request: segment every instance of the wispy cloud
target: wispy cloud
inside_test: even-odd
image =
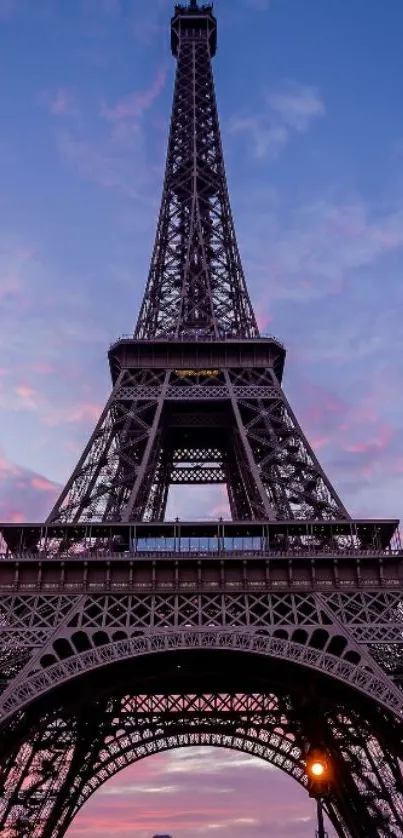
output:
[[[21,290],[25,271],[28,264],[33,261],[35,257],[32,249],[25,247],[15,240],[11,240],[3,235],[0,239],[0,300],[4,302],[10,301],[14,297],[18,295]]]
[[[298,133],[307,131],[312,122],[325,114],[325,107],[317,88],[292,82],[286,82],[278,90],[268,93],[265,99],[265,106],[259,113],[233,116],[229,124],[229,129],[232,133],[246,135],[252,144],[252,150],[255,157],[261,159],[267,156],[276,157],[289,140],[293,132]]]
[[[53,95],[45,93],[43,97],[52,115],[63,117],[71,117],[77,115],[77,109],[72,92],[60,87]]]
[[[403,487],[403,459],[401,455],[401,443],[403,424],[401,413],[394,422],[390,414],[385,416],[384,408],[385,398],[376,378],[368,381],[363,376],[364,392],[360,392],[362,385],[355,388],[354,394],[345,399],[325,385],[314,384],[306,379],[301,368],[293,373],[292,402],[298,402],[298,416],[307,437],[319,455],[328,475],[339,491],[351,514],[359,516],[395,517],[399,514],[400,498]],[[372,499],[370,489],[374,482],[379,486],[389,485],[391,493],[378,491]],[[393,504],[390,499],[392,495],[395,499]]]
[[[103,102],[98,109],[94,103],[92,111],[80,112],[71,95],[62,89],[49,103],[50,112],[55,116],[80,117],[71,121],[70,126],[65,125],[57,131],[58,148],[62,155],[81,176],[104,187],[117,190],[131,197],[139,198],[142,191],[148,192],[144,185],[154,176],[153,164],[150,158],[150,150],[146,140],[144,120],[164,88],[167,75],[166,69],[160,69],[149,87],[131,93],[112,103]]]
[[[104,786],[100,794],[109,795],[141,795],[145,794],[158,795],[165,795],[175,793],[181,789],[176,785],[146,785],[142,782],[137,784],[109,785]]]
[[[22,409],[35,410],[38,408],[37,395],[35,391],[32,387],[25,384],[20,384],[15,387],[14,391],[19,400],[19,409],[24,408]]]
[[[251,221],[250,214],[251,199],[247,191],[243,194],[240,208],[245,257],[253,293],[262,319],[271,315],[265,295],[272,300],[307,301],[341,293],[348,286],[352,285],[363,269],[367,270],[403,247],[403,209],[399,204],[386,210],[381,206],[371,205],[358,195],[338,200],[323,199],[291,207],[288,214],[277,215],[270,196],[266,210],[261,210],[265,229]],[[366,283],[372,298],[377,288],[381,290],[380,275]],[[345,322],[345,329],[358,321],[354,318]],[[367,338],[376,341],[380,334],[372,332]],[[332,345],[328,340],[329,352]]]
[[[77,816],[71,828],[72,838],[97,834],[97,838],[109,838],[119,830],[119,835],[135,838],[147,838],[151,835],[168,833],[181,838],[217,833],[223,838],[257,838],[262,835],[272,834],[286,838],[310,838],[315,828],[314,805],[303,790],[294,784],[291,795],[291,780],[285,781],[280,771],[269,764],[245,754],[209,747],[197,748],[191,747],[153,756],[124,770],[105,785],[96,799],[91,800]],[[334,838],[334,831],[329,828],[329,838]]]
[[[46,361],[38,360],[33,363],[31,368],[33,372],[39,375],[50,375],[56,372],[56,367]]]
[[[312,120],[316,118],[324,115],[325,111],[324,105],[316,88],[307,86],[301,86],[296,84],[290,83],[281,90],[268,94],[267,99],[267,103],[272,113],[275,114],[280,122],[289,129],[301,132],[307,130]]]
[[[264,771],[268,770],[271,771],[275,770],[271,764],[259,758],[240,753],[229,753],[210,747],[206,747],[203,751],[193,748],[179,750],[168,760],[165,771],[169,774],[186,774],[196,769],[200,775],[200,773],[211,775],[215,775],[242,767]]]
[[[85,403],[81,403],[69,407],[65,406],[61,408],[48,402],[47,406],[42,413],[42,420],[45,425],[52,426],[58,426],[77,423],[83,423],[87,426],[92,427],[98,421],[102,408],[101,404]]]
[[[16,523],[24,521],[40,521],[45,519],[60,492],[59,485],[12,462],[0,451],[0,521],[8,521]]]
[[[103,105],[100,114],[104,119],[114,122],[124,120],[139,120],[152,105],[161,93],[165,86],[167,75],[166,70],[160,70],[155,79],[149,88],[143,91],[132,93],[115,102],[112,106]]]

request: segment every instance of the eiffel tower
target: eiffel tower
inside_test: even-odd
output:
[[[306,759],[315,747],[327,755],[333,779],[323,805],[338,835],[351,838],[391,838],[403,835],[402,720],[403,625],[402,562],[397,520],[352,520],[317,460],[281,388],[286,349],[274,338],[260,336],[243,274],[228,198],[211,64],[216,51],[217,31],[212,5],[189,4],[176,5],[171,23],[171,45],[177,68],[163,195],[147,286],[134,335],[117,341],[108,352],[113,389],[96,427],[72,475],[45,523],[1,524],[0,603],[0,835],[9,838],[62,838],[86,799],[119,770],[151,754],[188,745],[214,745],[238,749],[273,763],[307,789]],[[227,486],[231,520],[188,522],[164,520],[170,485],[218,484]]]

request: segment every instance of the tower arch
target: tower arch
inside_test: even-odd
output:
[[[302,784],[301,755],[316,744],[326,749],[335,776],[327,806],[337,833],[344,838],[399,838],[403,834],[402,667],[402,552],[396,520],[353,520],[316,456],[281,386],[286,352],[279,339],[260,335],[245,279],[235,233],[227,187],[211,61],[217,50],[217,24],[211,3],[175,4],[171,27],[171,46],[177,68],[162,200],[146,289],[134,333],[115,342],[108,350],[113,391],[78,462],[45,523],[0,524],[0,761],[1,765],[0,832],[13,838],[62,838],[80,803],[123,762],[138,759],[148,750],[195,741],[231,742],[241,749],[258,748],[262,757],[277,760]],[[207,485],[226,483],[231,515],[230,521],[165,521],[169,486]]]

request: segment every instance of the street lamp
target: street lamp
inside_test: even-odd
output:
[[[326,762],[322,759],[316,758],[309,766],[309,770],[311,777],[317,780],[322,779],[326,773]]]
[[[331,765],[325,750],[315,748],[309,751],[306,758],[305,767],[308,780],[308,787],[309,795],[317,800],[317,818],[318,828],[316,832],[316,838],[327,838],[327,833],[324,824],[323,799],[330,794],[332,779]]]

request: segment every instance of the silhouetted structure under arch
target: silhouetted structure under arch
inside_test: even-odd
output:
[[[304,757],[310,747],[324,748],[332,763],[333,791],[325,806],[339,835],[352,838],[398,838],[403,832],[401,643],[403,638],[402,561],[396,521],[352,520],[318,461],[281,388],[286,351],[277,339],[260,335],[246,285],[233,226],[223,161],[211,64],[217,45],[217,28],[211,5],[176,5],[171,25],[171,43],[177,70],[163,194],[149,276],[135,334],[118,340],[108,351],[113,389],[93,434],[53,510],[44,524],[2,524],[3,552],[0,567],[1,660],[0,705],[1,784],[0,831],[11,838],[61,838],[84,802],[103,782],[130,763],[166,749],[205,744],[238,749],[270,761],[305,786]],[[165,522],[169,485],[226,484],[232,521]]]

